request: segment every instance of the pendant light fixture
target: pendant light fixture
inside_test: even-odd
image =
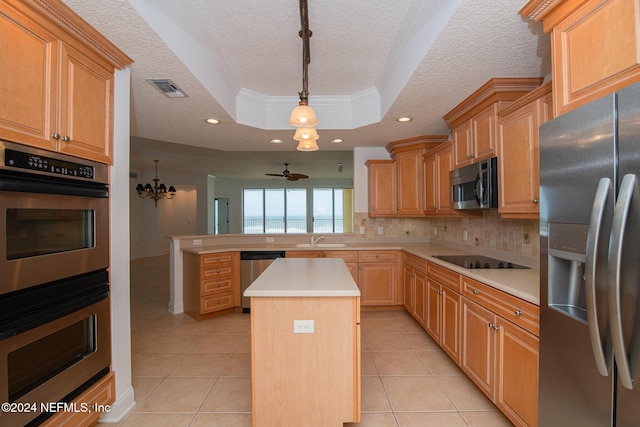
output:
[[[299,34],[303,42],[303,49],[302,62],[303,68],[302,91],[298,92],[300,100],[299,105],[293,109],[289,120],[289,124],[298,128],[293,138],[299,141],[297,149],[301,151],[314,151],[319,149],[315,141],[319,138],[315,127],[318,123],[315,113],[312,108],[308,105],[308,65],[310,62],[310,44],[309,40],[313,33],[309,29],[307,0],[299,0],[301,23],[301,30]]]

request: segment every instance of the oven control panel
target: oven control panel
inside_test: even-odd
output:
[[[50,174],[68,176],[89,179],[94,179],[94,167],[92,166],[46,156],[33,154],[9,149],[5,149],[4,152],[5,155],[4,164],[9,167],[27,170],[45,172]]]

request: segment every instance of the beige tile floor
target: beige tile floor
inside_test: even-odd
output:
[[[117,427],[165,426],[186,427],[220,426],[237,427],[251,426],[250,329],[249,315],[238,313],[198,322],[185,315],[172,315],[167,311],[168,295],[168,256],[134,260],[131,265],[132,358],[133,383],[137,405]],[[362,311],[362,422],[348,426],[378,427],[511,426],[509,422],[405,311]],[[101,427],[117,425],[100,423]]]

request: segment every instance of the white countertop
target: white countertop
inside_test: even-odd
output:
[[[201,246],[181,249],[183,252],[194,253],[199,255],[225,251],[280,250],[284,251],[335,250],[402,250],[481,282],[519,298],[539,306],[539,272],[538,268],[524,269],[466,269],[447,262],[434,257],[434,255],[462,255],[471,253],[449,247],[428,243],[411,243],[407,242],[387,243],[366,242],[360,243],[347,243],[344,247],[326,248],[328,247],[303,248],[297,247],[293,244],[227,244],[212,246]],[[486,255],[495,258],[491,253]],[[515,259],[514,263],[521,263]]]
[[[344,262],[342,259],[322,258],[278,258],[244,291],[244,296],[251,297],[301,297],[360,296],[360,292]]]

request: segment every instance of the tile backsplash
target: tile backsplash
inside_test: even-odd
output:
[[[497,211],[493,210],[482,211],[483,215],[476,218],[371,218],[365,213],[355,213],[355,234],[362,237],[371,238],[383,237],[388,238],[396,238],[409,237],[413,238],[428,237],[433,244],[440,240],[458,244],[490,249],[531,257],[539,257],[540,248],[539,237],[539,220],[521,220],[501,219]],[[360,234],[360,227],[364,227],[364,234]]]

